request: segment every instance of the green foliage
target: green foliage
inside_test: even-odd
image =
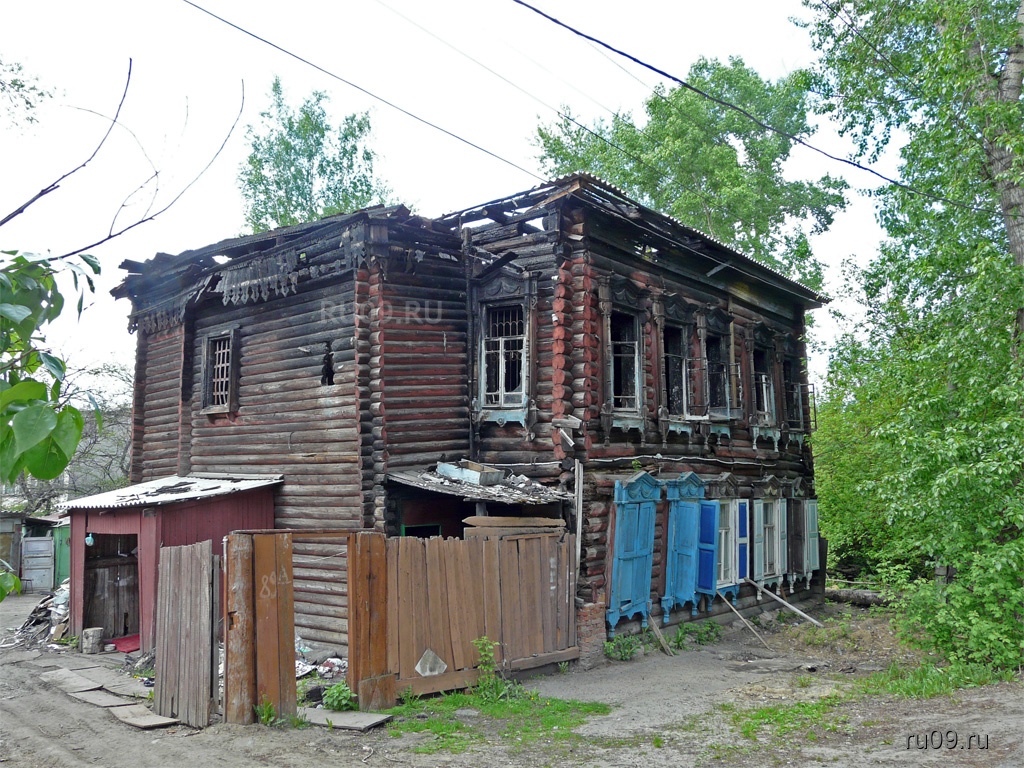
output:
[[[260,703],[253,705],[258,724],[271,727],[278,725],[282,722],[277,716],[276,710],[273,704],[268,698],[264,698]]]
[[[43,100],[52,96],[52,92],[40,87],[37,78],[25,74],[22,64],[15,62],[5,62],[0,57],[0,113],[14,125],[20,122],[31,123],[36,121],[34,113],[36,109]]]
[[[738,727],[743,736],[755,740],[761,731],[767,727],[776,736],[783,736],[797,732],[803,732],[811,740],[816,740],[817,736],[813,729],[819,728],[825,731],[837,731],[844,727],[848,719],[845,715],[836,715],[835,711],[842,698],[836,694],[813,702],[801,702],[790,705],[776,705],[736,711],[732,716],[732,723]]]
[[[4,570],[0,570],[0,602],[9,594],[14,593],[20,593],[22,587],[21,582],[18,576],[12,572]]]
[[[247,135],[251,148],[249,157],[239,172],[238,181],[245,203],[247,224],[256,232],[297,224],[340,212],[350,212],[387,199],[389,190],[374,177],[375,154],[368,145],[371,129],[368,113],[347,115],[340,126],[332,126],[325,108],[328,98],[325,92],[316,91],[306,98],[297,112],[286,101],[280,79],[275,77],[270,93],[271,105],[261,116],[262,122],[259,128],[249,126]]]
[[[478,689],[463,693],[453,693],[435,697],[403,697],[403,703],[388,712],[396,717],[387,727],[394,737],[407,732],[432,734],[433,738],[412,750],[421,753],[462,752],[475,742],[481,741],[497,726],[500,742],[511,747],[538,742],[574,742],[580,738],[572,731],[590,716],[609,714],[609,705],[541,697],[534,692],[524,691],[520,697],[482,697]],[[470,719],[460,719],[456,712],[471,710],[479,714]]]
[[[471,641],[478,653],[479,659],[477,667],[481,673],[473,690],[474,694],[484,701],[492,702],[522,698],[530,694],[517,681],[505,679],[497,668],[495,656],[496,644],[485,636]]]
[[[675,633],[668,641],[671,646],[678,650],[690,650],[694,642],[699,645],[708,645],[717,643],[720,639],[723,630],[719,624],[709,621],[680,623]]]
[[[865,568],[880,567],[906,578],[904,618],[948,658],[1014,667],[1024,664],[1024,582],[1024,268],[1024,107],[1020,100],[1024,46],[1017,2],[892,3],[874,0],[845,5],[840,15],[818,0],[806,0],[814,15],[809,25],[821,57],[814,77],[823,112],[836,118],[867,160],[875,160],[898,137],[902,186],[886,185],[875,191],[880,221],[889,237],[872,263],[849,274],[866,318],[841,341],[833,355],[815,448],[824,532],[842,553],[856,553]],[[954,567],[954,583],[942,586],[923,578],[933,565]]]
[[[666,91],[660,86],[645,105],[645,119],[636,121],[628,113],[584,127],[563,107],[568,117],[553,125],[539,126],[536,139],[543,168],[552,177],[583,169],[608,180],[657,210],[663,211],[817,288],[821,285],[821,265],[812,257],[805,232],[821,232],[831,225],[834,212],[845,207],[845,182],[826,175],[814,181],[786,179],[782,170],[792,148],[792,141],[757,126],[753,121],[681,87]],[[736,57],[727,64],[702,58],[691,69],[686,79],[696,87],[745,108],[766,122],[804,139],[814,133],[808,115],[807,73],[798,71],[776,82],[765,81]]]
[[[53,479],[63,472],[74,453],[82,434],[84,423],[81,413],[64,398],[62,390],[66,369],[64,362],[45,347],[44,328],[61,314],[65,301],[57,283],[59,271],[69,271],[77,290],[80,279],[93,291],[92,276],[99,273],[99,263],[91,256],[82,256],[82,265],[75,261],[52,262],[34,255],[8,251],[0,264],[0,481],[10,484],[23,472],[43,480]],[[80,294],[77,309],[81,312],[84,294]]]
[[[612,640],[604,642],[604,653],[609,658],[622,661],[629,661],[633,659],[642,648],[642,643],[640,638],[635,635],[617,635]]]
[[[324,708],[334,711],[344,711],[356,709],[356,697],[346,682],[342,681],[328,687],[324,690],[323,699]]]
[[[892,694],[904,698],[923,699],[943,695],[952,695],[957,689],[978,687],[1001,681],[1013,680],[1014,674],[1008,670],[998,670],[988,665],[972,663],[955,663],[949,666],[938,666],[933,663],[926,662],[917,667],[908,668],[894,663],[886,670],[874,674],[857,682],[856,691],[861,694],[872,695]]]

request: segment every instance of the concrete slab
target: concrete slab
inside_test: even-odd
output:
[[[13,651],[5,653],[0,657],[0,665],[13,664],[23,662],[29,662],[34,660],[40,656],[41,652],[37,650],[23,650],[19,651]]]
[[[33,665],[43,667],[57,667],[65,669],[74,670],[94,668],[100,665],[96,662],[88,660],[88,657],[83,657],[79,655],[52,654],[48,653],[39,657],[31,662]]]
[[[341,712],[323,709],[299,707],[298,715],[305,718],[311,724],[347,730],[353,730],[365,732],[373,728],[384,724],[393,719],[392,715],[368,712],[345,711]]]
[[[140,679],[122,676],[124,682],[116,684],[106,684],[103,686],[106,690],[121,696],[126,696],[139,699],[147,699],[154,689],[151,687],[146,687]]]
[[[64,669],[58,669],[40,674],[40,679],[65,691],[71,693],[93,690],[97,690],[102,687],[99,683],[81,676],[75,672]]]
[[[120,697],[101,689],[102,690],[95,690],[69,693],[70,696],[85,702],[100,707],[107,708],[133,705],[134,701]]]

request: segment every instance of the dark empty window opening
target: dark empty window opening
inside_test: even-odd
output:
[[[612,358],[612,405],[613,409],[636,411],[638,407],[638,357],[639,351],[637,325],[637,319],[629,314],[613,312],[610,321],[611,352]]]
[[[673,416],[685,416],[686,404],[686,368],[684,331],[677,327],[667,326],[664,330],[664,353],[667,397],[667,403],[669,414]]]
[[[790,428],[799,431],[804,430],[804,405],[803,388],[800,382],[801,374],[801,366],[799,360],[794,358],[787,358],[783,363],[783,375],[786,416],[787,423]]]
[[[729,406],[729,369],[725,360],[724,349],[724,338],[718,335],[708,334],[706,338],[705,348],[707,371],[708,397],[708,404],[713,413],[717,411],[727,413]]]
[[[491,307],[487,309],[484,339],[484,404],[491,407],[520,406],[524,400],[524,364],[525,330],[523,307],[518,305]]]

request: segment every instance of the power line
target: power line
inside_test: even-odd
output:
[[[346,85],[403,114],[460,142],[518,170],[542,182],[547,182],[545,178],[500,155],[454,133],[354,83],[295,53],[224,18],[189,0],[181,0],[185,3],[234,29],[287,55]]]
[[[909,192],[932,200],[978,213],[989,214],[995,213],[992,209],[980,207],[923,191],[888,176],[874,169],[849,159],[834,155],[806,141],[795,135],[766,123],[744,108],[726,101],[690,84],[690,83],[609,44],[593,36],[583,32],[531,5],[523,0],[511,0],[516,4],[520,5],[558,26],[582,38],[607,49],[641,66],[718,105],[741,114],[763,129],[786,138],[819,154],[833,161],[845,164],[873,175],[890,184]]]

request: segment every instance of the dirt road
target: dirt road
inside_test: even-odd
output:
[[[884,620],[856,611],[848,615],[830,607],[820,613],[833,616],[828,632],[804,633],[792,626],[768,625],[765,636],[777,652],[767,653],[746,630],[728,629],[721,642],[669,657],[653,652],[635,661],[613,663],[589,672],[557,674],[527,683],[544,695],[612,703],[611,715],[593,718],[578,730],[579,740],[523,745],[497,734],[464,754],[418,754],[412,750],[428,736],[393,737],[383,728],[364,735],[316,728],[298,729],[216,725],[201,731],[180,727],[144,732],[119,723],[105,710],[79,702],[44,682],[39,676],[69,657],[60,654],[15,648],[0,651],[0,763],[21,768],[58,768],[101,765],[110,768],[169,768],[267,766],[318,768],[322,766],[589,766],[804,765],[820,763],[852,768],[869,765],[1024,766],[1024,687],[1019,680],[921,701],[864,696],[827,713],[817,726],[775,737],[765,728],[750,738],[734,722],[734,713],[748,707],[785,707],[802,701],[812,705],[857,676],[894,662],[915,664],[915,655],[897,645]]]

